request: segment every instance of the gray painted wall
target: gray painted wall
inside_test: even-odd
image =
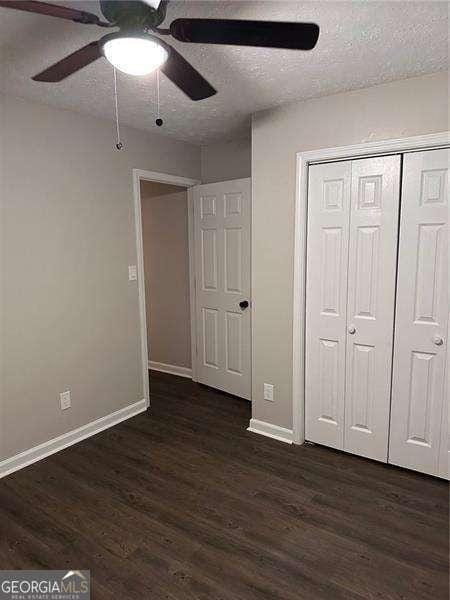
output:
[[[253,418],[292,429],[292,322],[293,298],[294,207],[296,178],[296,152],[361,143],[370,141],[411,136],[448,130],[448,73],[444,73],[399,81],[371,88],[314,99],[258,113],[252,119],[252,136],[253,222],[252,226],[253,328]],[[263,401],[263,382],[273,383],[275,387],[275,402]]]
[[[0,282],[1,289],[0,334],[1,353],[0,394],[0,459],[8,457],[138,401],[143,398],[140,347],[137,283],[128,281],[127,265],[136,263],[132,176],[133,167],[200,179],[200,149],[189,144],[124,128],[123,134],[126,150],[116,152],[113,123],[15,98],[0,95],[0,161],[1,245]],[[59,409],[59,393],[68,389],[72,391],[72,408],[63,412]]]
[[[251,176],[251,138],[244,138],[235,140],[208,145],[201,148],[201,179],[203,183],[209,183],[249,177]]]
[[[190,302],[189,293],[189,253],[187,192],[185,188],[145,181],[141,183],[141,195],[145,277],[149,360],[177,366],[191,368]]]

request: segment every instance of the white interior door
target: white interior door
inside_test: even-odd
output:
[[[400,155],[352,161],[352,182],[350,220],[347,315],[346,384],[344,450],[381,461],[387,461],[388,447],[394,318],[400,184]]]
[[[196,302],[196,358],[197,380],[201,383],[247,399],[251,399],[251,352],[250,257],[251,195],[251,179],[235,180],[193,187]]]
[[[306,439],[379,460],[387,460],[397,244],[399,197],[400,156],[391,156],[310,166],[309,172],[307,253],[305,430]]]
[[[343,449],[345,384],[345,363],[349,215],[351,182],[351,161],[312,165],[309,169],[308,200],[306,314],[305,427],[306,439],[339,449]]]
[[[404,158],[396,321],[389,462],[432,474],[446,476],[448,465],[448,398],[446,394],[445,372],[447,359],[446,340],[448,321],[448,177],[449,151],[445,149],[405,154]]]

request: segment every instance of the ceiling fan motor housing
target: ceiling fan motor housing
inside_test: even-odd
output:
[[[156,10],[144,2],[133,0],[100,0],[100,4],[101,10],[105,18],[111,23],[122,29],[133,30],[144,30],[148,28],[152,29],[159,26],[165,19],[166,13],[167,1],[163,0]]]

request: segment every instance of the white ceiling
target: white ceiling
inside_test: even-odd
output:
[[[155,75],[136,77],[119,74],[119,102],[121,123],[200,144],[243,136],[249,133],[250,115],[259,110],[287,102],[373,85],[383,82],[448,69],[448,2],[422,1],[296,1],[201,1],[169,2],[166,24],[177,17],[185,16],[315,21],[322,27],[319,42],[312,52],[304,52],[235,47],[191,45],[173,41],[173,45],[217,88],[219,94],[205,101],[191,102],[169,81],[161,76],[162,129],[155,126]],[[6,93],[106,118],[113,119],[112,69],[105,59],[101,59],[59,84],[33,82],[30,77],[81,46],[104,35],[104,29],[7,9],[0,9],[0,90]],[[97,2],[79,1],[59,3],[99,13]]]

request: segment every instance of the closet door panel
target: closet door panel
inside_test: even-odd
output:
[[[389,462],[431,474],[445,476],[447,472],[448,438],[448,401],[446,381],[448,306],[448,172],[449,152],[445,149],[405,154],[404,158],[396,321]]]
[[[352,161],[348,278],[345,411],[344,450],[381,461],[387,461],[391,382],[391,373],[395,292],[400,180],[400,155]]]
[[[308,218],[306,352],[305,419],[306,439],[339,449],[343,449],[345,373],[346,315],[347,293],[348,232],[350,196],[351,162],[343,162],[310,166],[309,173]]]

